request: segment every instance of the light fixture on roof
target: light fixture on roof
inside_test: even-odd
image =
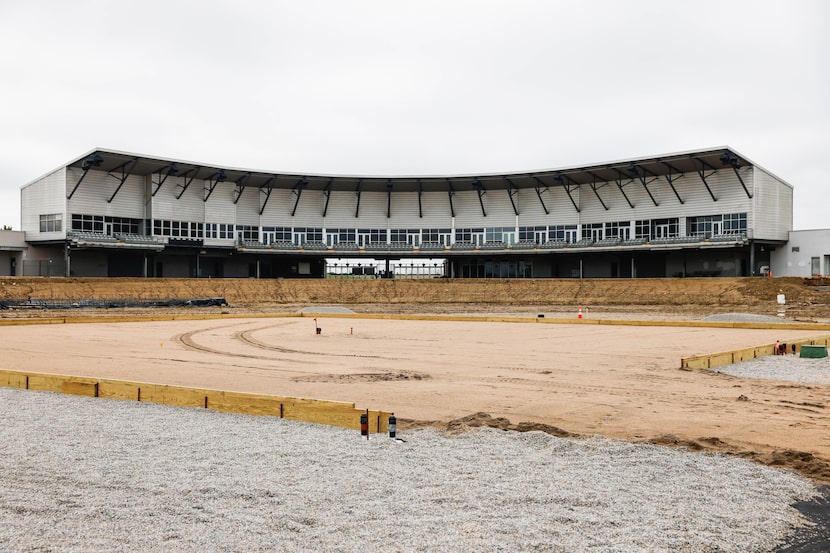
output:
[[[175,176],[179,171],[178,165],[174,162],[169,165],[167,172],[167,176]]]
[[[224,170],[220,170],[216,178],[217,183],[218,182],[225,182],[227,178],[227,176]]]
[[[562,182],[563,180],[563,175],[560,173],[556,173],[553,178],[554,178],[554,180],[558,182]]]
[[[627,171],[633,175],[638,175],[638,167],[632,162],[627,166]]]
[[[101,155],[97,153],[87,157],[84,161],[81,168],[85,171],[89,170],[92,167],[100,167],[105,159]]]
[[[386,183],[386,190],[389,192],[391,192],[393,188],[393,184],[391,180],[392,179],[388,179]]]
[[[735,154],[728,150],[725,150],[720,157],[720,159],[723,165],[730,165],[736,168],[740,168],[741,164],[740,160]]]
[[[472,182],[472,186],[474,189],[481,190],[483,189],[483,184],[479,181],[478,177],[474,177],[473,181]]]

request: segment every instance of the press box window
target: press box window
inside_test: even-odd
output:
[[[62,214],[48,214],[44,215],[40,215],[40,232],[57,232],[62,231]]]

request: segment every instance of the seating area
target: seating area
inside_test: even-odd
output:
[[[570,248],[581,248],[593,246],[595,243],[593,239],[588,238],[584,238],[576,242],[567,245]]]
[[[135,244],[160,245],[164,243],[163,239],[159,237],[141,235],[132,233],[122,233],[114,235],[116,238],[126,243]]]
[[[608,247],[617,246],[620,244],[621,240],[619,237],[607,237],[597,241],[594,245],[598,247]]]
[[[505,243],[502,241],[488,241],[480,246],[480,249],[485,250],[501,250],[505,249]]]
[[[294,250],[299,249],[297,245],[290,241],[284,240],[278,240],[280,241],[275,241],[270,244],[270,247],[276,250]]]
[[[265,244],[258,241],[247,240],[243,240],[238,243],[242,248],[248,249],[267,249],[269,246]]]
[[[118,243],[118,238],[103,233],[83,231],[68,231],[67,236],[71,239],[78,242],[93,243]]]
[[[324,251],[328,249],[328,248],[324,242],[320,241],[313,240],[309,240],[302,243],[302,249],[307,250],[320,250]]]
[[[551,240],[539,245],[540,248],[545,249],[561,249],[567,247],[567,242],[560,240]]]
[[[445,246],[438,242],[422,242],[419,249],[422,251],[445,251]]]
[[[510,249],[521,250],[528,250],[535,249],[537,245],[533,240],[520,240],[512,245]]]
[[[470,251],[475,249],[475,244],[470,241],[457,241],[452,245],[451,249],[455,251],[465,251],[470,250]]]
[[[674,237],[669,237],[653,238],[649,241],[652,245],[675,244],[696,243],[701,241],[705,237],[699,236],[678,236]]]
[[[711,242],[727,242],[740,241],[745,239],[747,237],[743,234],[736,234],[726,234],[714,235],[709,238]]]
[[[626,246],[635,246],[642,245],[647,243],[647,239],[645,238],[632,238],[634,239],[629,239],[622,241],[621,245]]]
[[[365,245],[365,251],[387,251],[390,247],[388,243],[382,242],[371,242]]]
[[[335,243],[333,249],[336,251],[355,251],[359,250],[357,243],[353,241],[342,241]]]

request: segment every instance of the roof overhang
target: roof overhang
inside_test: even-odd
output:
[[[142,176],[157,174],[160,179],[166,176],[176,176],[189,179],[195,178],[225,183],[244,183],[244,187],[256,187],[264,189],[303,189],[324,191],[419,192],[479,190],[485,189],[559,187],[567,188],[604,182],[626,183],[637,179],[668,178],[685,173],[754,166],[755,164],[728,146],[674,153],[651,157],[633,158],[594,164],[533,171],[475,174],[407,176],[369,175],[330,175],[307,173],[254,170],[143,155],[104,149],[95,149],[69,162],[65,167],[85,170],[90,168],[116,173],[128,168],[130,174]]]

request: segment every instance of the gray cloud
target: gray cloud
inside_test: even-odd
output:
[[[822,0],[776,1],[731,0],[688,3],[588,1],[327,2],[147,2],[0,2],[4,31],[0,39],[0,224],[19,224],[19,186],[96,146],[155,155],[268,170],[374,174],[470,173],[550,168],[728,144],[795,186],[795,228],[829,227],[818,164],[830,157],[830,71],[830,41],[824,31],[830,10]]]

